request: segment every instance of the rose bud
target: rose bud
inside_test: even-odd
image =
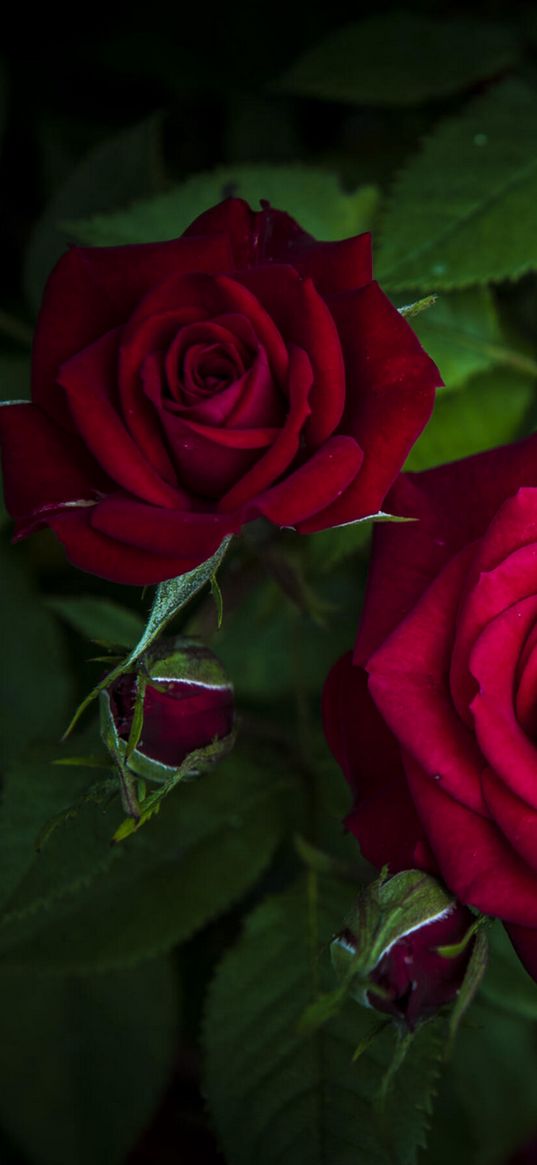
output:
[[[332,942],[332,962],[341,979],[350,983],[350,994],[364,1005],[391,1015],[412,1031],[422,1021],[435,1015],[441,1007],[454,1001],[463,983],[472,952],[474,917],[467,908],[446,898],[444,891],[427,875],[421,875],[432,890],[432,897],[427,901],[415,870],[369,887],[365,893],[369,900],[359,903],[354,920]],[[440,893],[435,902],[435,887]],[[383,888],[388,888],[388,897],[383,892]]]
[[[150,780],[165,781],[194,753],[193,764],[188,776],[194,776],[202,768],[226,753],[234,741],[234,710],[233,687],[218,659],[206,647],[181,638],[165,637],[138,662],[136,669],[121,676],[101,693],[101,731],[104,742],[120,766]],[[140,726],[139,737],[132,751],[127,747],[135,719]]]

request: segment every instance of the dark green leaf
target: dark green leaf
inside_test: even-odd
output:
[[[265,903],[251,915],[238,945],[224,958],[211,988],[205,1019],[206,1079],[211,1111],[228,1160],[235,1165],[267,1165],[294,1160],[309,1165],[393,1165],[411,1165],[425,1135],[438,1066],[439,1046],[436,1024],[423,1027],[393,1083],[382,1116],[374,1110],[374,1101],[395,1049],[391,1024],[354,1063],[352,1054],[371,1028],[371,1013],[353,1003],[312,1035],[298,1034],[300,1017],[321,992],[335,988],[325,947],[352,903],[352,891],[311,873],[292,890]]]
[[[497,921],[488,931],[490,950],[490,963],[481,992],[488,1002],[507,1012],[533,1021],[537,1021],[537,985],[525,970],[514,950],[503,926]]]
[[[410,105],[455,93],[498,74],[517,61],[517,45],[511,30],[504,25],[450,16],[440,20],[423,14],[390,11],[338,29],[301,57],[277,86],[286,91],[330,100],[369,105],[391,106]]]
[[[537,1109],[537,1050],[535,1026],[520,1017],[503,1013],[479,1000],[472,1007],[457,1036],[454,1053],[449,1062],[439,1089],[428,1151],[420,1157],[420,1165],[484,1165],[504,1165],[514,1151],[534,1134]]]
[[[47,978],[3,972],[0,977],[3,1005],[0,1011],[0,1123],[34,1165],[119,1165],[150,1119],[166,1085],[175,1049],[177,1016],[177,991],[172,967],[163,959],[132,971],[93,978]]]
[[[102,597],[90,596],[55,596],[46,599],[46,606],[81,634],[91,640],[126,647],[132,647],[139,641],[144,629],[144,622],[138,614],[116,602]]]
[[[36,226],[26,256],[24,278],[25,289],[31,305],[37,311],[46,278],[65,249],[66,235],[62,225],[64,220],[112,209],[154,192],[159,188],[158,154],[160,131],[160,118],[154,116],[117,134],[95,147],[82,161],[54,196]]]
[[[517,277],[537,267],[537,234],[535,230],[535,205],[537,198],[537,159],[534,146],[537,135],[537,95],[522,83],[513,81],[497,86],[473,102],[462,114],[444,121],[397,180],[383,224],[381,250],[376,269],[378,279],[392,289],[412,289],[428,292],[463,288],[471,285]]]
[[[0,907],[4,921],[14,912],[19,919],[28,918],[45,910],[51,912],[58,901],[86,886],[97,873],[103,871],[119,856],[109,843],[110,820],[103,818],[102,808],[89,801],[82,812],[56,828],[38,853],[36,847],[44,825],[73,803],[95,774],[80,767],[69,769],[51,764],[59,749],[42,749],[7,767],[4,776],[0,815]]]
[[[460,387],[474,374],[485,371],[499,362],[502,354],[502,335],[493,299],[489,290],[484,288],[473,288],[463,292],[441,295],[431,309],[411,321],[411,325],[426,350],[436,363],[448,389]]]
[[[319,239],[339,239],[369,229],[377,201],[377,192],[372,186],[362,187],[350,194],[344,193],[336,176],[322,170],[302,165],[278,166],[253,165],[221,168],[194,176],[161,197],[139,202],[117,214],[101,216],[72,224],[78,241],[91,244],[118,244],[170,239],[180,235],[199,214],[229,195],[243,197],[255,209],[259,209],[260,198],[268,200],[274,207],[285,210],[298,220],[305,229]]]
[[[72,693],[60,637],[53,618],[44,608],[25,571],[22,553],[0,541],[0,733],[4,761],[25,750],[32,742],[42,739],[49,740],[59,737]]]
[[[433,417],[411,452],[405,469],[419,470],[450,461],[511,441],[518,436],[525,417],[535,395],[535,383],[528,378],[514,371],[498,368],[471,378],[462,389],[448,394],[442,390],[438,393]]]
[[[107,810],[92,806],[54,832],[12,896],[0,930],[0,955],[3,965],[69,972],[121,968],[170,949],[231,905],[253,885],[269,861],[287,826],[290,783],[278,770],[274,758],[257,750],[254,758],[237,752],[198,780],[183,784],[167,798],[166,810],[150,820],[141,832],[116,847],[109,844],[122,812],[117,804]],[[86,878],[48,902],[47,863],[56,871],[55,855],[65,854],[64,884],[75,861],[67,856],[78,846],[85,846],[93,863]],[[99,854],[104,868],[100,873],[95,867]]]

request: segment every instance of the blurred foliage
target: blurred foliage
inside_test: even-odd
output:
[[[381,1129],[372,1117],[374,1096],[391,1055],[388,1031],[366,1046],[370,1020],[354,1003],[315,1037],[299,1037],[295,1023],[329,976],[326,944],[352,904],[355,886],[371,874],[341,822],[349,806],[345,783],[322,740],[318,703],[328,668],[353,642],[366,576],[371,528],[353,525],[307,538],[258,531],[234,545],[219,575],[225,604],[221,631],[211,596],[198,594],[172,627],[203,638],[222,657],[235,682],[240,723],[238,749],[210,773],[177,789],[140,834],[115,847],[109,843],[122,813],[91,714],[66,746],[58,743],[71,712],[106,669],[106,644],[132,647],[144,625],[151,597],[71,570],[48,532],[14,549],[3,513],[0,550],[1,731],[0,872],[0,1158],[8,1165],[83,1165],[148,1160],[139,1137],[155,1115],[149,1155],[155,1165],[174,1159],[218,1161],[217,1136],[230,1163],[292,1159],[299,1165],[412,1165],[503,1165],[537,1126],[537,1009],[535,984],[524,974],[501,929],[493,928],[491,964],[478,1000],[465,1017],[448,1065],[438,1062],[438,1029],[426,1028],[392,1082]],[[522,436],[536,428],[537,196],[537,26],[532,4],[483,0],[471,6],[415,0],[410,8],[379,0],[373,16],[335,0],[331,6],[251,11],[240,3],[211,13],[198,5],[125,18],[109,8],[104,26],[31,28],[4,38],[0,68],[0,166],[2,173],[0,336],[0,401],[28,397],[32,324],[48,272],[68,241],[101,244],[173,237],[200,211],[227,192],[280,204],[318,236],[336,238],[373,228],[377,275],[398,306],[437,292],[438,302],[410,322],[446,380],[430,424],[411,454],[407,467],[420,469]],[[203,1109],[198,1030],[202,1012],[209,1110]],[[175,1125],[158,1106],[171,1079]],[[86,756],[89,766],[53,764],[61,757]],[[180,1018],[183,977],[190,991]],[[352,1053],[362,1039],[366,1050],[354,1064]],[[428,1149],[423,1146],[437,1090]]]

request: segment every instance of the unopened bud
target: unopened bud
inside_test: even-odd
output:
[[[408,871],[388,880],[381,879],[367,888],[359,903],[350,925],[332,941],[333,964],[340,978],[348,983],[351,995],[364,1005],[392,1015],[411,1030],[456,998],[463,983],[470,959],[474,940],[475,918],[468,909],[450,898],[431,876],[414,871]]]
[[[136,669],[121,676],[101,693],[101,730],[104,742],[116,761],[140,776],[159,781],[167,780],[193,753],[197,755],[201,768],[228,752],[234,737],[234,708],[233,687],[218,659],[206,647],[184,639],[167,637],[162,639],[137,662]],[[136,739],[132,748],[133,723]]]

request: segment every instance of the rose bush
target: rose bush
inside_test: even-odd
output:
[[[463,902],[502,919],[527,967],[537,978],[537,436],[421,474],[402,475],[387,501],[391,508],[420,520],[410,525],[377,529],[364,613],[353,656],[343,657],[330,674],[323,697],[327,738],[353,790],[356,803],[347,821],[366,855],[377,867],[387,863],[392,871],[414,866],[440,873],[449,889]]]
[[[7,504],[20,538],[44,524],[56,531],[74,565],[120,583],[151,584],[182,573],[210,557],[224,537],[257,516],[307,533],[376,513],[431,410],[439,375],[407,324],[372,279],[369,235],[334,243],[318,243],[285,213],[266,207],[254,213],[243,200],[230,199],[202,215],[174,242],[106,248],[73,248],[59,261],[46,287],[34,345],[32,403],[12,403],[0,409],[0,432]]]

